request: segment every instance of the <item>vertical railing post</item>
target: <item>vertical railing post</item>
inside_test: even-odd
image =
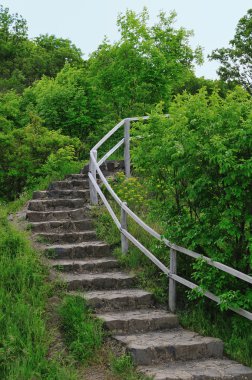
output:
[[[169,308],[171,312],[175,312],[176,308],[176,282],[174,279],[170,278],[169,279]],[[177,265],[176,254],[176,250],[175,250],[171,248],[170,251],[170,274],[176,274],[177,272]]]
[[[126,177],[129,178],[131,174],[130,171],[130,119],[125,119],[124,128],[124,155],[125,173]]]
[[[90,201],[92,205],[97,205],[98,203],[98,199],[97,192],[91,181],[92,180],[89,180],[90,196]],[[98,151],[94,150],[90,152],[90,157],[89,170],[95,180],[96,180],[96,169],[92,159],[91,156],[93,154],[95,158],[95,159],[97,163],[97,152]]]
[[[126,254],[128,251],[128,239],[123,235],[125,234],[121,233],[121,249],[123,254]],[[127,230],[127,214],[123,208],[121,206],[121,228]],[[125,205],[127,205],[127,203],[125,202],[122,203]]]

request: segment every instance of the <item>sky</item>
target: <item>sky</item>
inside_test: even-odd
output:
[[[184,27],[195,32],[190,41],[193,48],[199,45],[204,48],[205,63],[201,66],[196,68],[196,75],[211,79],[217,78],[216,70],[219,62],[210,62],[207,57],[214,49],[228,46],[228,42],[233,38],[238,21],[252,6],[252,0],[6,0],[0,0],[0,4],[9,8],[11,13],[17,13],[21,15],[27,20],[30,38],[46,33],[69,39],[84,53],[84,58],[88,58],[89,54],[96,49],[106,35],[113,42],[119,39],[119,33],[117,29],[116,20],[119,13],[124,12],[127,8],[139,12],[146,6],[150,14],[150,24],[156,23],[159,10],[169,12],[174,9],[177,13],[176,27]]]

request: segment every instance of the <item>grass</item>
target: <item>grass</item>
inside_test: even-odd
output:
[[[125,354],[118,357],[114,355],[110,355],[110,367],[111,373],[118,376],[120,380],[144,380],[151,379],[151,378],[144,375],[136,372],[131,358],[130,355]]]
[[[20,232],[15,229],[10,224],[7,219],[6,211],[1,208],[0,215],[0,329],[0,378],[10,380],[42,379],[55,380],[77,380],[76,372],[71,362],[66,363],[63,357],[52,358],[48,359],[48,355],[52,334],[47,330],[46,315],[45,311],[48,298],[52,290],[52,285],[47,282],[48,273],[46,268],[42,266],[40,262],[39,253],[33,250],[28,240],[28,236],[24,231]]]
[[[59,308],[59,313],[61,320],[61,327],[66,344],[73,357],[78,361],[87,364],[101,346],[103,342],[104,333],[102,327],[102,322],[94,317],[86,303],[85,299],[79,296],[65,296]]]
[[[87,367],[89,366],[94,367],[103,365],[103,370],[111,379],[130,380],[147,380],[150,379],[137,372],[130,356],[125,354],[118,355],[118,353],[115,354],[108,341],[110,336],[103,328],[103,323],[93,315],[84,298],[80,296],[69,295],[64,297],[62,302],[59,307],[59,313],[61,321],[61,327],[66,345],[76,361]]]

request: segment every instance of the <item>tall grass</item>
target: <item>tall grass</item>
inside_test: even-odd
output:
[[[24,232],[19,232],[12,227],[7,220],[5,210],[1,209],[0,212],[0,378],[12,380],[45,379],[52,380],[57,379],[72,380],[76,379],[75,371],[70,365],[68,368],[58,361],[47,358],[50,341],[50,333],[47,329],[46,322],[45,308],[50,289],[50,285],[46,282],[47,276],[47,272],[40,262],[38,253],[32,249]]]
[[[102,345],[104,333],[102,327],[102,321],[95,319],[87,305],[85,299],[79,296],[70,296],[65,296],[59,308],[59,314],[61,318],[61,327],[66,344],[72,354],[77,361],[87,364],[88,362]]]

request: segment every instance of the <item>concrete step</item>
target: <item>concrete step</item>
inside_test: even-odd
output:
[[[70,232],[79,231],[83,231],[92,230],[93,226],[93,221],[90,219],[83,219],[74,221],[69,220],[51,221],[45,222],[41,222],[31,223],[31,229],[34,233],[41,232],[49,233],[51,232],[55,232],[72,231]]]
[[[134,276],[124,272],[119,272],[112,272],[100,273],[84,274],[75,274],[67,273],[62,274],[62,279],[66,282],[68,290],[80,290],[87,289],[85,290],[117,289],[128,288],[135,285],[135,278]]]
[[[73,223],[77,222],[75,221],[80,221],[86,218],[89,214],[89,210],[90,209],[85,206],[80,208],[68,210],[60,211],[27,211],[26,216],[27,220],[31,222],[45,222],[50,221],[48,222],[56,221],[62,223],[63,220],[65,224],[71,222],[69,221],[74,221]]]
[[[94,241],[96,237],[96,232],[92,230],[88,231],[88,230],[84,231],[80,231],[82,232],[77,231],[69,232],[47,232],[34,234],[35,239],[36,237],[43,240],[43,241],[55,244],[70,243],[68,244],[79,243],[89,241]]]
[[[119,264],[117,260],[116,259],[112,257],[107,257],[109,258],[92,259],[80,260],[51,260],[50,263],[53,268],[63,272],[73,272],[77,273],[90,272],[106,272],[110,270],[117,269],[119,268]]]
[[[172,330],[157,332],[151,332],[143,334],[125,335],[116,335],[114,336],[116,340],[125,345],[132,356],[136,365],[150,365],[158,363],[179,360],[193,360],[213,357],[218,358],[222,358],[223,352],[223,345],[222,341],[216,338],[206,337],[201,336],[193,332],[181,328]]]
[[[35,200],[31,200],[28,205],[28,210],[33,211],[68,211],[83,207],[86,203],[84,199],[82,198],[79,198],[75,199],[53,199]]]
[[[72,180],[56,181],[50,184],[48,188],[48,190],[71,190],[75,189],[75,190],[79,189],[80,190],[89,189],[89,180],[87,179],[83,179],[77,180],[79,179],[74,179]]]
[[[224,359],[205,359],[207,360],[202,360],[182,362],[172,362],[161,365],[146,367],[138,367],[139,371],[155,380],[198,380],[202,379],[207,380],[252,380],[252,368],[249,368],[230,360]]]
[[[50,257],[55,259],[59,258],[60,259],[73,259],[93,257],[99,258],[104,257],[110,256],[110,249],[109,245],[101,241],[91,241],[89,242],[84,242],[77,244],[70,244],[56,245],[58,244],[53,245],[45,246],[45,253]]]
[[[37,191],[33,193],[33,199],[37,200],[42,199],[63,199],[61,198],[68,199],[78,199],[78,198],[87,200],[88,202],[90,195],[89,190],[85,189],[86,190],[78,190],[80,189],[75,190],[71,189],[72,190],[55,190]]]
[[[153,309],[149,309],[141,310],[125,311],[104,313],[100,314],[98,312],[97,316],[104,321],[105,325],[108,329],[114,333],[124,334],[128,334],[160,330],[173,328],[178,327],[178,319],[176,315],[167,312],[167,311],[159,309]]]
[[[120,310],[132,310],[145,308],[154,306],[154,299],[152,294],[148,292],[141,289],[131,288],[132,289],[127,289],[92,291],[78,294],[84,297],[92,308],[99,312],[113,311]]]

